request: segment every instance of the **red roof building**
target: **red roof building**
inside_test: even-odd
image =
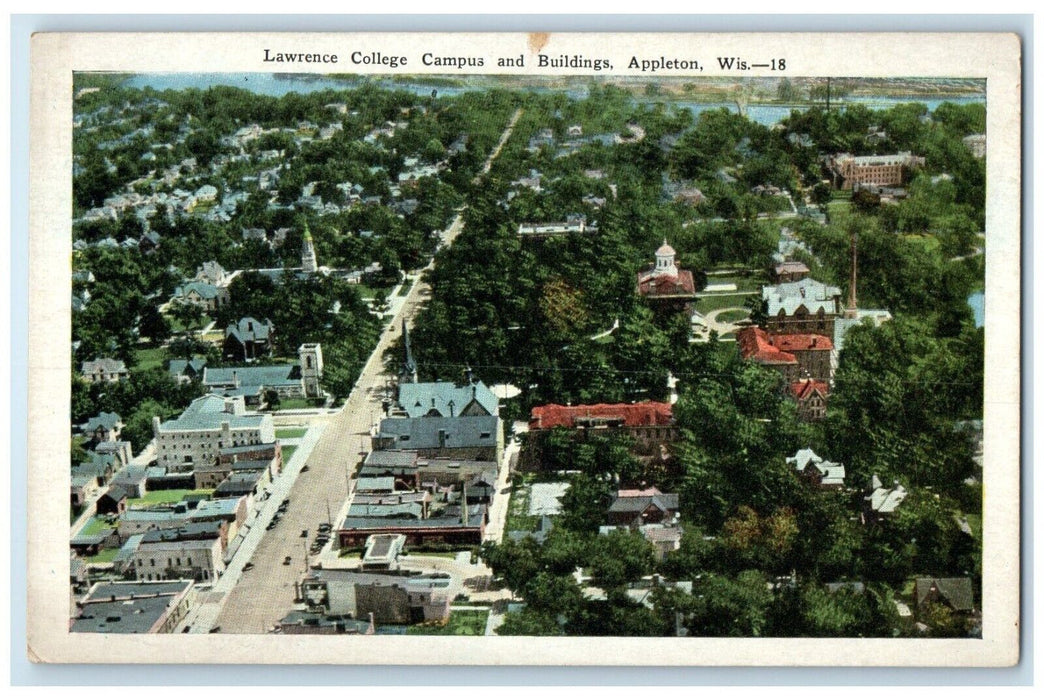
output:
[[[647,299],[656,301],[688,303],[695,298],[695,284],[691,271],[677,268],[674,258],[677,252],[665,241],[655,254],[656,262],[653,268],[638,272],[636,290],[639,295]]]
[[[631,404],[602,404],[567,406],[552,404],[532,408],[530,426],[531,430],[551,429],[557,427],[572,428],[605,427],[634,427],[667,426],[673,424],[672,406],[668,403],[654,402],[643,402]]]
[[[737,340],[743,358],[779,370],[788,381],[796,381],[804,376],[821,382],[828,381],[832,378],[831,362],[830,361],[833,344],[828,337],[815,334],[771,334],[757,327],[747,327],[737,332]]]
[[[827,399],[829,392],[829,387],[827,383],[810,379],[791,383],[789,389],[798,406],[798,415],[804,420],[821,420],[826,416]]]

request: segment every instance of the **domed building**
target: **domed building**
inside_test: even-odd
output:
[[[655,251],[655,262],[652,267],[638,273],[636,290],[639,295],[660,308],[681,310],[688,306],[696,298],[694,279],[691,271],[678,268],[675,261],[676,252],[665,239],[662,246]]]

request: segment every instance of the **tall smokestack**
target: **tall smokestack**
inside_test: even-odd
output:
[[[851,270],[850,289],[848,305],[845,311],[845,317],[851,319],[856,318],[858,314],[857,307],[857,234],[854,230],[851,235]]]

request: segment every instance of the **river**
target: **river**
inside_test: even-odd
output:
[[[217,86],[239,87],[260,94],[278,97],[292,92],[307,93],[325,90],[350,90],[359,86],[364,78],[334,78],[311,74],[233,73],[148,73],[134,75],[123,82],[121,86],[140,89],[148,86],[157,90],[194,88],[203,90]],[[874,96],[845,98],[834,103],[839,109],[851,104],[861,104],[875,110],[886,109],[898,104],[914,102],[925,104],[931,112],[944,102],[960,104],[985,103],[985,95],[961,95],[949,97],[918,98],[909,96],[887,97]],[[446,86],[389,80],[379,80],[374,84],[387,89],[400,90],[426,96],[436,89],[441,96],[453,96],[468,91],[478,91],[490,89],[488,85]],[[746,108],[748,119],[765,126],[772,126],[790,115],[792,110],[804,111],[813,105],[784,105],[760,103],[750,103]],[[725,108],[735,113],[739,110],[735,102],[701,102],[685,100],[665,101],[675,109],[689,109],[696,118],[703,111]],[[586,86],[575,86],[563,90],[570,98],[583,99],[587,93]],[[526,86],[519,88],[539,93],[557,91],[556,88]],[[635,98],[638,103],[654,103],[662,100]]]

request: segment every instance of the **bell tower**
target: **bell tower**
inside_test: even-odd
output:
[[[323,369],[323,358],[320,343],[304,343],[298,349],[302,379],[306,397],[311,398],[319,398],[323,396],[321,384]]]

